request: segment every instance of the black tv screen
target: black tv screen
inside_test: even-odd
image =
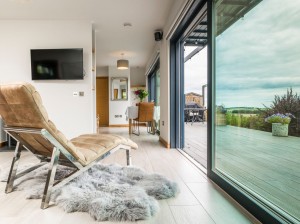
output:
[[[31,60],[32,80],[55,80],[59,79],[68,80],[74,80],[83,79],[83,48],[77,48],[75,49],[31,49]]]

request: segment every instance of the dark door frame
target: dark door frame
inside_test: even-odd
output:
[[[214,151],[215,147],[214,143],[215,139],[214,119],[215,109],[214,111],[215,100],[214,102],[215,94],[215,63],[214,20],[214,0],[194,0],[189,10],[170,39],[170,148],[182,148],[180,136],[181,132],[180,121],[182,121],[183,112],[180,106],[182,102],[182,93],[180,94],[181,83],[183,84],[182,76],[184,59],[181,47],[184,34],[190,24],[205,4],[207,3],[207,18],[208,34],[207,57],[207,61],[208,65],[207,70],[207,112],[208,110],[207,120],[207,176],[224,190],[242,206],[262,222],[275,224],[284,223],[291,223],[283,217],[281,217],[273,211],[269,209],[264,204],[260,203],[252,196],[235,183],[230,180],[224,175],[216,170],[214,164],[215,155]]]
[[[184,126],[181,124],[184,124],[184,106],[185,102],[184,89],[184,49],[183,51],[184,44],[184,40],[190,30],[189,28],[203,7],[206,3],[206,0],[194,0],[189,10],[177,28],[175,32],[172,36],[170,40],[170,147],[180,149],[184,147]]]

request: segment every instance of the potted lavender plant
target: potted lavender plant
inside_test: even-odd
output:
[[[291,118],[295,117],[293,115],[289,113],[284,114],[276,113],[278,114],[274,114],[266,118],[265,117],[265,121],[272,124],[272,135],[274,136],[287,137],[288,135],[288,128],[290,121],[291,123]]]

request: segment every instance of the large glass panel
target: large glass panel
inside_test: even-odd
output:
[[[155,102],[155,105],[158,106],[160,105],[160,72],[159,67],[160,66],[156,65],[154,70],[153,71],[148,77],[148,83],[149,97],[149,101],[151,101]]]
[[[156,94],[155,90],[156,92],[155,83],[155,73],[150,76],[148,86],[149,84],[149,101],[155,101]]]
[[[156,72],[155,79],[156,95],[155,99],[156,111],[155,110],[156,114],[156,118],[157,116],[156,123],[156,127],[157,133],[160,133],[160,71],[159,68]]]
[[[148,84],[149,96],[148,100],[154,102],[155,104],[154,118],[155,122],[156,131],[159,135],[160,131],[160,73],[159,66],[158,62],[155,66],[155,67],[148,77]]]
[[[300,1],[296,0],[250,0],[246,1],[238,0],[231,1],[223,0],[214,0],[215,62],[215,109],[216,113],[214,131],[215,129],[215,153],[214,168],[216,172],[220,172],[239,185],[257,198],[284,216],[300,220],[300,95],[300,49],[299,45],[300,27]]]
[[[160,71],[159,68],[156,72],[155,78],[156,88],[156,97],[155,102],[157,106],[160,106]]]

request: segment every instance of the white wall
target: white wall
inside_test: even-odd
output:
[[[109,76],[108,67],[109,66],[100,66],[98,67],[97,68],[97,77],[108,77]]]
[[[131,68],[130,71],[130,77],[131,83],[130,81],[130,86],[139,86],[146,85],[146,79],[145,72],[145,68]]]
[[[116,68],[118,67],[113,66],[109,66],[108,70],[109,74],[109,125],[126,125],[129,123],[126,120],[125,112],[128,106],[130,106],[130,91],[128,91],[128,100],[122,100],[112,101],[111,84],[111,78],[114,77],[124,77],[128,78],[128,85],[130,82],[130,69],[124,70],[120,70]],[[115,118],[115,115],[122,115],[122,117]]]
[[[169,40],[166,40],[166,36],[169,31],[174,24],[175,19],[176,20],[184,6],[189,0],[175,0],[172,9],[170,10],[168,18],[165,26],[163,30],[164,36],[161,42],[157,43],[154,49],[153,48],[153,53],[146,66],[146,71],[150,67],[157,52],[160,52],[160,67],[161,83],[160,90],[161,94],[160,101],[161,112],[160,117],[161,122],[160,131],[160,137],[164,139],[168,143],[170,143],[170,99],[169,95],[170,91],[169,85],[170,81],[169,60],[170,55],[169,54]],[[164,123],[164,125],[161,124]]]
[[[5,83],[25,81],[33,84],[40,93],[51,120],[56,124],[57,128],[63,132],[67,138],[71,138],[83,133],[89,133],[94,132],[95,112],[93,109],[93,97],[92,82],[93,78],[92,69],[92,27],[89,21],[58,21],[60,20],[50,21],[45,20],[39,21],[34,20],[30,21],[22,20],[0,20],[0,84]],[[68,81],[61,80],[55,81],[31,81],[30,49],[37,49],[39,48],[83,48],[84,65],[85,75],[84,80]],[[73,97],[73,91],[84,91],[84,97]]]

